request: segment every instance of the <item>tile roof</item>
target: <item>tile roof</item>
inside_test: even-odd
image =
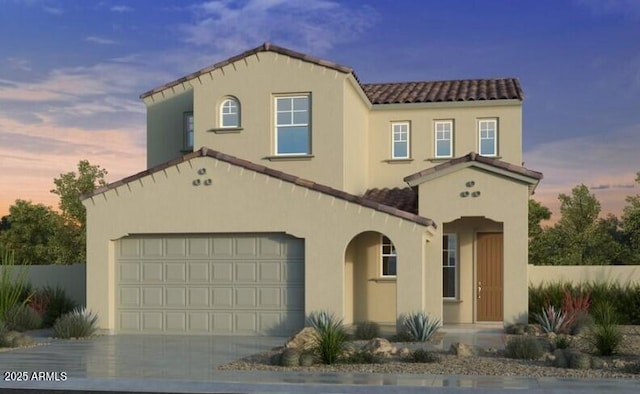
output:
[[[165,169],[198,157],[211,157],[224,162],[266,175],[340,199],[413,222],[425,226],[429,226],[436,227],[436,224],[430,219],[418,215],[362,196],[358,196],[289,174],[261,165],[210,149],[203,147],[198,150],[179,158],[151,168],[107,185],[97,189],[93,192],[81,196],[82,200],[86,199],[160,171]]]
[[[480,79],[440,81],[364,84],[360,84],[372,104],[412,103],[437,102],[476,101],[514,99],[523,100],[524,96],[518,78],[501,78],[499,79]]]
[[[433,167],[421,171],[408,176],[404,178],[404,182],[410,182],[428,175],[433,174],[462,163],[471,162],[476,162],[486,164],[490,166],[534,179],[539,181],[543,178],[543,174],[529,169],[499,160],[500,159],[480,155],[474,152],[472,152],[464,156],[453,159]]]
[[[409,187],[401,188],[376,188],[367,190],[364,194],[363,198],[378,202],[385,205],[397,208],[398,209],[415,214],[418,214],[418,197],[416,191]]]
[[[273,52],[306,62],[323,66],[347,74],[353,75],[360,85],[371,104],[414,103],[498,100],[511,99],[523,100],[524,96],[518,79],[514,78],[483,79],[386,83],[375,83],[367,84],[361,83],[352,68],[265,42],[261,45],[232,57],[141,94],[139,98],[143,99],[157,93],[197,78],[205,74],[261,52]]]
[[[285,55],[292,58],[319,65],[345,73],[353,73],[353,69],[330,61],[308,55],[266,42],[255,48],[251,49],[210,66],[178,79],[141,94],[139,98],[143,99],[153,94],[164,90],[171,87],[176,86],[205,74],[233,63],[249,56],[263,52],[273,52]]]

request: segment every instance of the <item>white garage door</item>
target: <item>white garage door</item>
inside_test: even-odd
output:
[[[229,234],[142,236],[125,237],[116,243],[116,326],[120,332],[176,334],[180,333],[199,334],[248,334],[287,335],[304,326],[304,241],[282,234]]]

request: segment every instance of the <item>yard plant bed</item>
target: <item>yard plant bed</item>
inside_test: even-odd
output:
[[[628,366],[634,363],[640,365],[640,326],[621,326],[624,339],[617,354],[607,357],[595,357],[603,363],[600,368],[582,369],[556,368],[552,364],[552,351],[547,351],[542,358],[535,360],[524,360],[507,358],[502,350],[476,348],[474,356],[460,357],[443,350],[434,350],[440,357],[439,361],[431,363],[417,363],[409,362],[399,356],[384,357],[380,364],[358,364],[338,363],[330,365],[316,364],[309,367],[285,367],[271,364],[271,357],[282,349],[275,348],[267,352],[257,354],[220,366],[219,370],[270,371],[330,372],[353,373],[433,374],[450,375],[544,377],[589,378],[613,378],[640,379],[640,368],[636,368],[635,373],[628,372]],[[434,344],[424,343],[393,343],[398,349],[407,348],[411,350],[423,348],[434,349]],[[571,348],[586,351],[588,346],[584,338],[573,336]],[[360,348],[364,342],[359,341],[350,343],[351,347]],[[513,335],[504,335],[505,342],[514,337]]]

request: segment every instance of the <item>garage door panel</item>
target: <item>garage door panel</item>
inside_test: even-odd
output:
[[[244,282],[257,282],[257,262],[235,262],[235,283]]]
[[[163,305],[163,287],[146,287],[142,289],[142,307],[159,307]]]
[[[286,335],[304,326],[304,242],[281,234],[212,234],[214,235],[138,236],[120,240],[117,247],[116,282],[116,324],[120,332],[161,333],[266,334]],[[291,253],[298,257],[292,258]]]
[[[237,288],[236,286],[235,291],[235,307],[239,307],[256,308],[257,306],[257,296],[255,288]]]
[[[186,282],[187,278],[186,275],[186,262],[180,262],[178,263],[167,263],[165,266],[165,276],[167,281],[172,282]]]
[[[222,287],[216,287],[211,289],[211,293],[212,305],[213,308],[229,308],[233,307],[233,288],[229,287],[224,288]]]
[[[233,264],[229,262],[225,262],[221,263],[217,262],[212,264],[212,282],[233,282]]]
[[[146,262],[142,264],[142,279],[145,283],[154,282],[161,282],[163,279],[163,263],[159,262]]]
[[[196,282],[200,282],[209,283],[209,270],[210,264],[207,262],[189,262],[188,265],[188,269],[189,273],[188,278],[189,282],[193,283]]]
[[[206,287],[189,287],[188,290],[188,308],[210,308],[209,300],[210,288]]]
[[[119,264],[119,279],[121,283],[125,283],[130,282],[135,283],[139,282],[141,278],[140,275],[141,268],[139,262],[125,263],[127,262]]]
[[[142,238],[142,258],[155,258],[163,256],[163,240],[160,238]]]

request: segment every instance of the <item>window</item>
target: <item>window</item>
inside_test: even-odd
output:
[[[435,121],[435,158],[448,158],[453,156],[453,121]]]
[[[220,128],[235,128],[240,127],[240,117],[239,104],[237,99],[232,98],[228,98],[223,101],[220,107]]]
[[[493,119],[489,120],[479,120],[479,154],[487,156],[497,156],[497,120]]]
[[[309,106],[310,96],[292,96],[290,97],[275,97],[276,117],[276,121],[275,146],[277,155],[306,155],[310,154],[310,125]]]
[[[193,112],[186,112],[183,116],[183,145],[185,150],[193,150],[194,144],[194,121]]]
[[[408,159],[410,156],[410,140],[409,142],[410,134],[410,127],[408,122],[403,122],[399,123],[392,123],[392,159]]]
[[[395,277],[396,275],[396,267],[397,257],[396,250],[393,244],[390,239],[385,236],[382,236],[381,248],[382,265],[382,269],[381,276],[386,277],[384,276]]]
[[[457,292],[457,246],[457,234],[443,234],[443,241],[442,253],[443,259],[443,298],[456,298]]]

